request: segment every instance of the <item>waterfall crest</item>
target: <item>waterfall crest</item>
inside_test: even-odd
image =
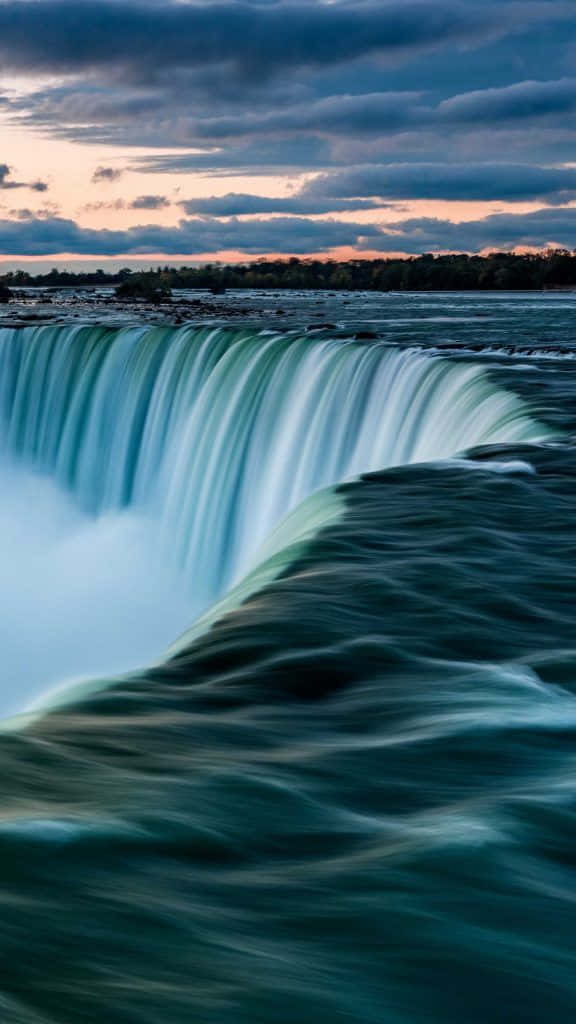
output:
[[[95,515],[133,505],[160,520],[167,551],[188,578],[200,605],[208,605],[245,572],[270,531],[309,494],[359,474],[388,466],[448,457],[473,445],[543,440],[553,432],[535,420],[520,399],[496,387],[481,367],[378,344],[248,329],[139,326],[52,325],[33,328],[0,330],[0,419],[4,452],[54,479],[74,494],[83,510]]]

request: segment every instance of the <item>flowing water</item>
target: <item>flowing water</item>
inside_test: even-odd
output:
[[[0,855],[3,863],[0,1005],[14,1024],[247,1024],[530,1021],[572,1019],[576,1010],[575,817],[576,621],[576,451],[571,443],[576,375],[573,297],[371,297],[360,298],[333,329],[306,332],[301,328],[71,324],[0,330],[2,641]],[[375,339],[355,339],[350,323],[378,325]]]

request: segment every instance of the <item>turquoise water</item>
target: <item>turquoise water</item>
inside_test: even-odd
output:
[[[506,337],[479,350],[480,322],[454,316],[447,298],[444,321],[429,329],[429,347],[389,337],[369,341],[251,329],[50,326],[0,334],[0,416],[6,465],[51,484],[89,525],[126,515],[146,524],[142,574],[153,557],[159,573],[160,615],[169,594],[190,616],[140,669],[144,659],[135,634],[129,674],[44,695],[23,718],[6,721],[1,740],[0,856],[4,867],[1,1001],[8,1020],[24,1024],[71,1024],[108,1019],[111,1024],[260,1024],[304,1022],[402,1022],[571,1019],[575,1013],[574,806],[576,492],[569,395],[576,393],[566,321],[561,350],[537,346],[546,306],[515,306]],[[32,620],[25,633],[40,663],[44,649]],[[530,352],[513,350],[534,325]],[[487,298],[483,312],[506,320]],[[96,591],[94,616],[107,595]]]

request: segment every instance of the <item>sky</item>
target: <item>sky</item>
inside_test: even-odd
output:
[[[0,259],[5,267],[67,263],[108,265],[243,259],[274,255],[363,257],[440,252],[576,247],[576,0],[208,0],[0,0]]]

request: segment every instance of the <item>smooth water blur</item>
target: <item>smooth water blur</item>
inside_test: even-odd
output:
[[[570,300],[402,296],[369,299],[390,309],[388,337],[363,342],[317,334],[135,327],[56,328],[0,335],[0,415],[6,456],[19,462],[21,482],[5,477],[4,530],[7,566],[5,645],[14,633],[40,658],[34,620],[47,651],[66,660],[90,617],[119,643],[131,635],[121,616],[141,624],[133,643],[159,645],[171,602],[196,604],[181,639],[151,667],[40,701],[41,711],[6,724],[0,735],[0,854],[4,889],[0,925],[0,1005],[9,1024],[120,1024],[474,1024],[573,1020],[576,1013],[576,646],[576,456],[572,442],[576,362],[570,358]],[[91,659],[107,653],[94,634],[79,643]],[[190,598],[175,595],[178,573]]]
[[[6,456],[0,477],[5,497],[0,510],[0,554],[5,568],[0,637],[4,652],[4,676],[0,691],[0,714],[27,707],[29,695],[79,676],[116,674],[156,661],[186,627],[262,559],[258,553],[280,521],[316,490],[383,466],[449,456],[473,444],[544,438],[553,434],[522,401],[493,382],[482,368],[376,344],[249,329],[86,326],[76,324],[0,330],[0,445]]]
[[[81,508],[93,515],[128,507],[142,509],[161,523],[167,560],[187,577],[195,602],[207,606],[248,569],[257,550],[277,523],[313,491],[385,466],[445,457],[475,444],[535,440],[552,435],[521,401],[489,379],[483,369],[378,344],[248,329],[81,326],[49,326],[20,330],[0,329],[0,437],[10,455],[48,474],[74,494]]]
[[[341,1018],[358,1024],[570,1020],[576,1012],[575,787],[576,704],[575,589],[576,462],[571,448],[522,445],[476,451],[474,470],[462,461],[393,469],[339,490],[347,512],[319,533],[288,568],[166,663],[39,719],[25,731],[0,737],[0,765],[4,786],[0,817],[0,851],[7,894],[0,929],[0,954],[9,967],[0,982],[4,1011],[15,1024],[159,1024],[329,1024]]]

